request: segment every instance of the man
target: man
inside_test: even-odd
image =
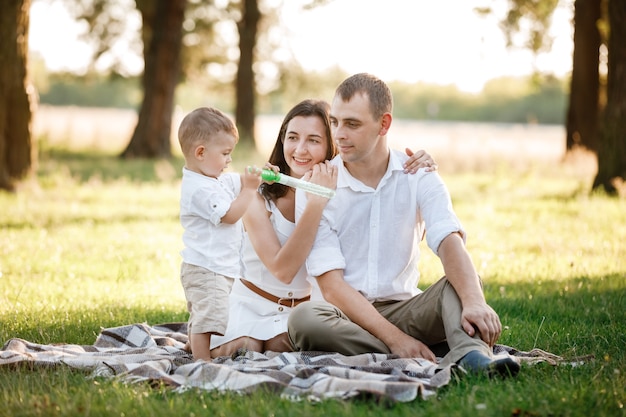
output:
[[[446,346],[446,353],[438,369],[456,363],[470,372],[504,376],[517,374],[520,365],[511,357],[493,359],[492,348],[501,333],[501,323],[495,311],[486,303],[479,278],[465,247],[465,233],[453,210],[448,191],[438,173],[421,170],[415,175],[404,175],[402,164],[407,158],[403,152],[389,150],[387,136],[392,120],[392,97],[388,85],[370,74],[357,74],[347,78],[337,89],[331,106],[330,119],[339,154],[333,161],[339,172],[336,196],[327,204],[307,265],[308,273],[315,278],[324,300],[300,304],[291,314],[289,320],[289,336],[297,350],[335,351],[349,355],[370,352],[394,353],[402,357],[420,357],[436,362],[435,347]],[[426,233],[427,244],[441,259],[445,276],[422,293],[417,287],[418,279],[419,242]],[[305,194],[297,191],[297,215],[304,206]]]

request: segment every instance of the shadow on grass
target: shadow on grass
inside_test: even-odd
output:
[[[615,273],[610,275],[594,277],[582,276],[562,281],[508,284],[503,288],[493,281],[486,287],[487,297],[493,307],[500,313],[503,324],[509,327],[500,343],[526,350],[536,347],[567,357],[588,354],[596,355],[596,360],[586,366],[550,366],[546,364],[526,366],[516,379],[494,380],[477,377],[455,381],[438,392],[437,397],[424,401],[394,404],[366,396],[347,402],[297,403],[298,411],[311,411],[301,415],[371,415],[382,412],[390,412],[397,416],[414,415],[417,407],[421,415],[615,415],[617,404],[622,404],[623,376],[617,372],[626,360],[622,349],[626,342],[626,323],[624,319],[625,283],[623,274]],[[137,397],[143,401],[140,408],[150,411],[140,415],[179,415],[195,413],[199,410],[206,414],[245,415],[246,410],[253,409],[257,415],[289,416],[294,414],[294,404],[265,392],[256,392],[250,396],[194,390],[177,393],[145,384],[122,386],[112,380],[91,380],[84,377],[84,373],[56,368],[43,371],[14,373],[0,368],[0,386],[22,394],[27,400],[40,405],[39,398],[48,398],[50,387],[67,386],[85,397],[85,402],[93,407],[98,398],[114,399],[121,414],[137,407]],[[63,312],[51,320],[22,319],[20,331],[6,330],[14,336],[38,343],[56,343],[93,344],[102,327],[113,327],[142,322],[153,324],[185,321],[188,315],[183,309],[167,308],[125,307],[105,303],[97,308]],[[11,411],[25,405],[13,399],[19,396],[11,394]],[[69,404],[66,395],[55,394],[59,403]],[[43,415],[55,408],[44,403]],[[160,412],[169,403],[174,409]],[[581,413],[572,413],[571,409],[580,409]],[[111,402],[103,401],[103,409]]]
[[[625,273],[616,272],[602,276],[579,276],[564,280],[537,280],[531,283],[502,283],[492,280],[484,287],[488,303],[499,313],[503,328],[499,343],[524,351],[538,348],[568,358],[591,355],[597,358],[626,361],[626,354],[623,349],[626,344],[626,279]],[[43,317],[35,313],[5,322],[0,330],[0,343],[15,337],[42,344],[55,343],[93,344],[102,327],[114,327],[143,322],[151,325],[170,322],[182,322],[187,320],[187,313],[183,304],[178,308],[144,305],[134,306],[103,303],[88,309],[47,312]]]
[[[561,281],[538,281],[534,283],[499,284],[491,283],[485,290],[490,305],[499,313],[504,329],[500,342],[524,350],[529,350],[536,347],[566,357],[590,355],[600,358],[607,356],[626,359],[622,346],[626,345],[626,279],[625,273],[614,273],[609,275],[592,277],[583,276]]]
[[[607,276],[591,277],[583,276],[561,281],[539,281],[535,283],[521,283],[501,285],[491,282],[485,289],[488,302],[498,313],[504,327],[500,343],[525,351],[538,348],[569,358],[584,355],[605,356],[626,359],[626,355],[621,347],[626,346],[626,281],[623,273],[615,273]],[[144,305],[136,307],[125,305],[103,304],[91,309],[61,312],[42,320],[33,317],[7,323],[1,334],[4,338],[17,337],[39,343],[65,343],[92,344],[102,328],[119,326],[142,322],[152,325],[162,323],[187,321],[187,313],[183,305],[178,309],[161,307],[148,308]]]

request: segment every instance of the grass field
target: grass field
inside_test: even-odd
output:
[[[0,416],[198,416],[203,415],[294,416],[370,416],[383,414],[391,416],[625,416],[626,393],[626,200],[588,193],[592,168],[580,161],[566,164],[528,159],[512,168],[509,160],[493,157],[480,169],[462,169],[464,165],[443,153],[436,155],[453,197],[454,205],[469,234],[468,247],[484,283],[487,299],[500,315],[505,327],[500,342],[526,351],[536,347],[569,358],[591,354],[596,359],[579,366],[526,366],[515,380],[491,381],[480,378],[466,378],[445,388],[434,398],[399,404],[379,404],[369,400],[291,403],[266,392],[249,396],[192,391],[181,394],[143,384],[127,385],[59,367],[43,370],[0,368]],[[178,276],[181,229],[178,222],[178,200],[181,159],[177,157],[170,161],[120,161],[106,145],[94,151],[48,140],[42,144],[37,180],[24,184],[17,194],[0,193],[0,344],[15,336],[38,343],[93,344],[100,328],[140,322],[152,324],[186,320],[185,302]],[[442,274],[438,260],[424,247],[420,287],[427,286]],[[235,156],[235,170],[252,160],[258,164],[263,158],[243,152]]]

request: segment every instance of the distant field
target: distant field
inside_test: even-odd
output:
[[[392,146],[398,148],[426,149],[439,161],[441,171],[491,171],[505,163],[510,169],[523,170],[541,168],[566,172],[577,176],[590,177],[595,173],[596,165],[592,157],[580,155],[563,164],[565,149],[565,130],[563,126],[457,122],[417,121],[396,119],[388,136]],[[115,109],[41,106],[34,117],[34,130],[37,137],[43,137],[47,143],[62,145],[72,148],[84,148],[117,152],[122,151],[132,135],[138,117],[134,110]],[[268,155],[274,142],[283,116],[257,116],[257,147],[262,155]],[[187,110],[177,109],[173,118],[172,139],[174,152],[178,152],[176,133],[179,124]]]

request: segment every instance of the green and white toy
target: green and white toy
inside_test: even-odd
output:
[[[299,188],[307,192],[331,199],[335,194],[335,190],[299,179],[281,173],[277,173],[272,170],[267,169],[263,169],[261,176],[264,181],[275,182],[294,188]]]

